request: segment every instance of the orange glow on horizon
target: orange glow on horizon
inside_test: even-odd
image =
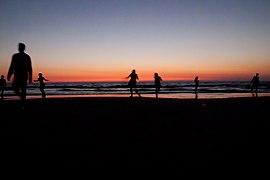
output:
[[[129,79],[124,78],[131,74],[132,69],[136,69],[136,71],[139,77],[139,81],[152,81],[154,80],[153,76],[156,71],[161,77],[165,81],[170,81],[193,80],[195,76],[199,76],[199,80],[205,80],[209,81],[214,80],[222,80],[235,81],[240,80],[249,81],[257,71],[258,73],[259,71],[261,80],[270,81],[270,75],[267,67],[261,68],[255,67],[250,65],[245,67],[235,65],[230,67],[220,67],[216,68],[212,67],[183,67],[179,68],[179,66],[155,67],[156,68],[150,67],[137,68],[127,67],[123,67],[108,69],[110,68],[84,68],[80,67],[74,68],[61,68],[61,69],[46,67],[47,68],[34,67],[33,78],[34,79],[38,78],[38,73],[42,72],[45,78],[52,82],[102,82],[106,81],[117,82],[128,82]]]
[[[190,74],[170,73],[166,74],[164,73],[160,73],[158,74],[162,77],[163,81],[179,81],[192,80],[198,75],[200,80],[206,80],[210,81],[215,80],[224,80],[233,81],[242,80],[247,81],[251,80],[251,79],[254,74],[219,74],[201,73],[195,74],[188,73]],[[95,76],[83,76],[75,75],[77,76],[70,75],[66,76],[56,75],[43,75],[52,82],[106,82],[104,81],[113,82],[128,82],[129,80],[130,79],[124,78],[127,76],[120,76],[116,74],[117,75],[109,76],[105,76],[107,75],[101,76],[97,75]],[[153,81],[154,79],[152,75],[146,74],[143,74],[139,75],[139,82],[142,81]],[[270,76],[269,75],[265,78],[269,78]]]

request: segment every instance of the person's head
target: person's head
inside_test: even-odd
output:
[[[134,69],[133,68],[132,73],[135,73],[137,71]]]
[[[4,79],[4,75],[1,75],[1,79]]]
[[[18,51],[20,52],[24,52],[25,50],[25,44],[23,43],[19,43],[18,46]]]
[[[42,73],[37,74],[41,77],[42,75]]]
[[[154,73],[154,76],[158,76],[158,73]]]
[[[259,76],[259,73],[256,73],[256,76]]]

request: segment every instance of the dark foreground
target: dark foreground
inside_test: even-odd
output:
[[[234,171],[238,172],[242,169],[246,172],[257,169],[268,172],[269,156],[269,129],[270,97],[221,99],[164,99],[142,98],[106,98],[70,98],[48,99],[44,101],[40,99],[29,99],[24,110],[21,109],[17,100],[0,101],[1,121],[1,164],[7,167],[88,167],[97,168],[101,167],[110,168],[172,168],[178,170],[193,169],[208,170],[213,169],[223,171],[227,173]]]

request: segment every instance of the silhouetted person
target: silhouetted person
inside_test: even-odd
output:
[[[13,84],[12,86],[16,94],[16,95],[20,96],[21,99],[24,107],[24,105],[26,98],[26,94],[27,82],[29,79],[29,83],[32,83],[32,64],[30,56],[24,52],[25,50],[25,44],[21,43],[18,44],[18,49],[19,53],[14,54],[12,57],[11,63],[8,72],[7,79],[9,82],[11,77],[13,74]]]
[[[3,74],[2,76],[1,74],[0,84],[1,98],[2,100],[4,97],[4,91],[6,87],[6,81]]]
[[[198,81],[199,77],[197,75],[194,80],[195,88],[195,94],[197,94],[197,92],[199,84],[199,79]]]
[[[137,80],[139,80],[138,75],[137,76],[136,72],[134,68],[131,73],[132,74],[128,74],[130,75],[125,78],[130,78],[128,85],[130,89],[130,94],[131,96],[129,97],[133,97],[133,90],[135,90],[135,91],[139,96],[140,98],[141,96],[136,87],[137,85]]]
[[[42,73],[37,74],[39,75],[38,79],[33,81],[35,81],[35,82],[39,81],[40,85],[40,90],[42,94],[42,98],[46,99],[44,98],[46,98],[46,94],[44,88],[45,90],[45,85],[44,81],[50,81],[48,80],[44,77],[43,77]]]
[[[157,74],[159,73],[154,73],[155,88],[156,98],[158,98],[158,93],[160,90],[162,78]]]
[[[258,86],[260,85],[259,74],[260,73],[256,73],[255,77],[254,75],[251,81],[252,84],[251,87],[252,94],[254,91],[255,89],[256,98],[258,96],[257,91],[258,93]]]
[[[194,89],[195,93],[195,99],[198,99],[198,92],[197,94],[199,83],[199,79],[198,81],[199,77],[197,75],[194,80],[195,91]]]

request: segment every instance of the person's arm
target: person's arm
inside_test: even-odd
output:
[[[32,67],[31,70],[29,72],[29,83],[32,83]]]
[[[251,79],[250,83],[254,82],[253,81],[253,79]]]
[[[131,74],[130,74],[126,77],[124,78],[127,79],[131,77]]]
[[[31,58],[29,55],[29,65],[28,69],[29,77],[29,83],[32,83],[32,65]]]
[[[7,80],[10,81],[10,79],[14,71],[14,54],[12,57],[10,66],[8,72],[7,76]]]

